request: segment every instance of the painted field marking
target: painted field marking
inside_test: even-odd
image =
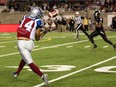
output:
[[[83,41],[78,41],[69,43],[61,44],[52,46],[44,47],[36,49],[33,50],[33,51],[46,49],[59,47],[62,46],[74,44],[78,43],[87,42],[89,40],[81,40]],[[4,57],[14,55],[19,54],[19,52],[13,52],[15,53],[3,54],[5,55],[0,55],[0,57]],[[115,38],[116,36],[109,36],[109,38]],[[97,40],[102,39],[100,38],[96,38],[98,39],[94,39]],[[9,41],[12,42],[17,42],[15,41]]]
[[[2,44],[12,42],[16,42],[16,40],[12,40],[14,41],[8,41],[0,42],[0,44]]]
[[[92,46],[89,45],[87,46],[83,47],[85,48],[90,48]]]
[[[87,42],[89,40],[83,40],[81,41],[72,42],[70,43],[60,44],[52,46],[44,47],[36,49],[33,50],[33,51],[46,49],[59,47],[69,45],[78,43]]]
[[[17,48],[17,46],[14,46],[14,48]]]
[[[108,48],[110,46],[103,46],[103,48]]]
[[[40,42],[52,40],[50,39],[55,38],[60,38],[64,37],[75,36],[73,35],[68,35],[64,36],[60,36],[50,37],[45,38],[41,40],[40,41]],[[12,41],[8,41],[0,42],[0,44],[8,43],[12,42],[16,42],[18,40],[10,40]],[[5,39],[8,38],[6,39],[13,38],[13,36],[8,36],[10,37],[0,37],[1,38]],[[14,37],[15,39],[17,38],[15,37]]]
[[[0,34],[1,35],[5,36],[12,35],[9,33],[2,33],[4,34]]]
[[[39,65],[41,71],[44,72],[58,72],[67,71],[71,70],[71,69],[76,67],[77,66],[67,65],[43,65],[45,66],[40,66]],[[18,68],[18,66],[5,66],[5,68]],[[32,71],[29,66],[24,66],[23,68],[29,70],[27,71]],[[41,69],[42,68],[47,68],[45,69]]]
[[[76,74],[89,69],[99,65],[105,63],[114,59],[116,59],[116,56],[115,56],[113,57],[112,57],[103,61],[97,63],[89,66],[76,71],[65,75],[57,78],[55,79],[49,80],[49,84],[50,83],[63,79],[75,74]],[[39,84],[32,87],[40,87],[44,85],[44,83]]]
[[[0,48],[4,48],[6,46],[0,46]]]
[[[34,48],[40,47],[36,45],[35,44]]]
[[[15,52],[13,53],[2,55],[0,55],[0,57],[4,57],[14,55],[19,54],[19,52]]]
[[[40,47],[36,45],[35,44],[34,48]],[[17,46],[14,46],[14,48],[17,48]]]
[[[62,44],[51,46],[38,48],[33,50],[34,51],[47,49],[52,48],[54,48],[67,45],[79,43],[86,42],[89,40],[81,40],[83,41],[79,41],[68,43]],[[0,57],[4,57],[14,55],[19,54],[19,52],[13,52],[15,53],[3,54],[5,55],[0,55]]]
[[[72,48],[74,46],[66,46],[66,48]]]
[[[93,70],[97,72],[108,73],[116,73],[116,71],[111,70],[111,69],[116,68],[116,66],[105,66],[103,67],[98,68]]]

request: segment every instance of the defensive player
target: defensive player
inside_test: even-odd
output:
[[[83,21],[82,23],[82,18],[79,13],[80,12],[76,12],[75,15],[76,15],[75,20],[75,22],[77,25],[76,31],[77,37],[76,37],[79,41],[79,34],[78,30],[82,30],[82,31],[89,39],[89,35],[84,28]]]
[[[103,25],[103,19],[104,18],[100,17],[100,11],[98,10],[97,9],[94,13],[94,20],[95,24],[94,22],[95,26],[95,31],[93,31],[90,35],[90,41],[91,41],[93,45],[93,49],[96,49],[97,48],[97,44],[96,46],[94,39],[92,38],[99,35],[103,38],[103,40],[113,46],[114,50],[116,50],[116,44],[114,44],[109,40],[108,39],[105,33]]]
[[[34,39],[38,40],[37,41],[41,39],[47,32],[46,30],[42,32],[40,32],[42,27],[43,27],[43,23],[41,19],[43,17],[43,13],[41,9],[42,8],[36,7],[32,9],[31,12],[30,16],[24,16],[22,21],[21,22],[21,23],[17,30],[17,39],[18,39],[17,43],[18,49],[22,57],[22,60],[21,60],[18,68],[16,72],[12,73],[14,77],[17,77],[18,76],[25,65],[25,64],[29,64],[28,65],[32,70],[34,72],[39,76],[41,77],[47,87],[48,83],[47,75],[42,73],[38,67],[34,64],[31,54],[32,49],[33,51],[34,45]]]

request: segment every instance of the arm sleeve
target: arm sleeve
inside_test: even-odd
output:
[[[42,20],[37,20],[36,22],[37,24],[36,29],[44,27],[42,26],[44,25]]]

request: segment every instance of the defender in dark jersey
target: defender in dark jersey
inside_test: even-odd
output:
[[[97,47],[97,46],[94,41],[93,37],[100,35],[103,39],[103,40],[113,46],[114,50],[116,50],[116,44],[114,44],[109,40],[108,39],[105,33],[103,25],[103,18],[100,17],[100,11],[95,11],[94,15],[94,19],[95,23],[94,22],[95,26],[95,31],[93,31],[90,35],[90,41],[91,41],[93,45],[93,49],[96,49]]]

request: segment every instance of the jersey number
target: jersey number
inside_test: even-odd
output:
[[[32,26],[34,22],[35,21],[30,20],[32,21],[27,22],[24,26],[26,29],[26,30],[30,32],[32,28]],[[21,28],[23,23],[20,25]]]

